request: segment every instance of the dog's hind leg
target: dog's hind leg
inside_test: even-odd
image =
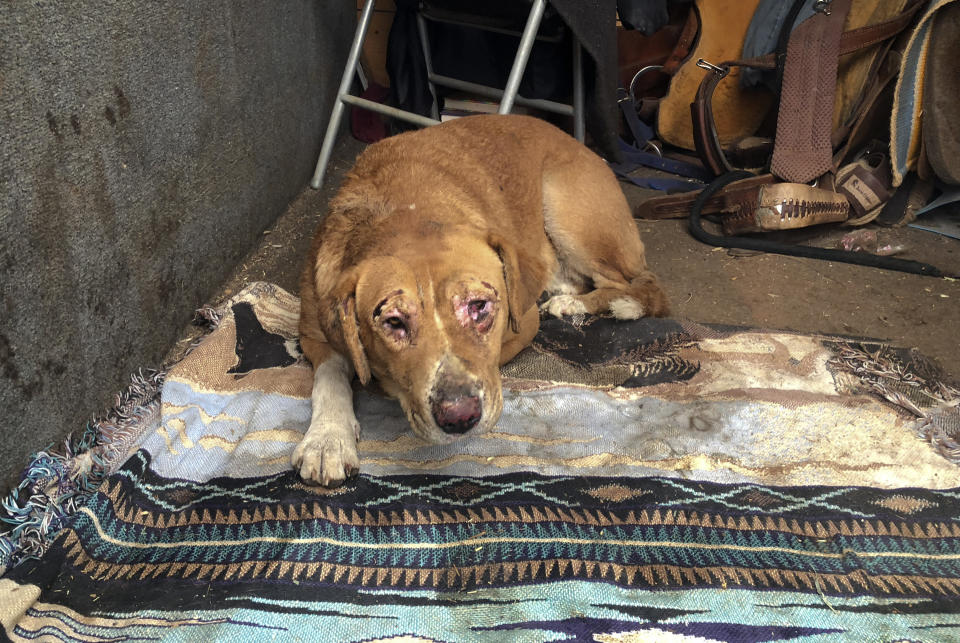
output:
[[[581,313],[600,315],[610,314],[617,319],[635,319],[646,316],[662,317],[669,314],[669,303],[655,276],[649,271],[643,271],[628,283],[614,282],[609,287],[597,286],[604,277],[598,273],[593,275],[594,288],[580,294],[561,294],[551,297],[544,305],[544,309],[554,316],[560,316]]]
[[[635,319],[646,316],[662,317],[669,314],[669,301],[651,272],[645,271],[626,285],[619,283],[612,287],[599,287],[580,294],[559,294],[551,296],[540,308],[557,317],[582,313],[588,313],[596,315],[611,315],[618,319]],[[594,278],[595,283],[599,275]]]
[[[558,268],[548,292],[554,295],[542,307],[553,315],[588,313],[602,315],[610,314],[621,319],[633,319],[645,316],[664,316],[669,314],[669,303],[654,274],[647,267],[644,247],[628,204],[616,178],[602,160],[585,149],[573,153],[572,162],[559,164],[545,171],[543,189],[543,209],[545,229],[556,253]]]

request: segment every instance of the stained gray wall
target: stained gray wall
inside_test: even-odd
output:
[[[189,1],[161,2],[129,0],[15,1],[0,4],[0,486],[25,464],[29,453],[58,441],[106,407],[139,366],[157,366],[197,307],[202,305],[258,236],[308,182],[355,25],[355,5],[333,0]]]

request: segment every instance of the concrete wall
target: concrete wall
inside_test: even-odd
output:
[[[308,0],[161,2],[129,0],[15,1],[0,3],[0,476],[6,481],[24,465],[30,453],[58,441],[112,403],[112,398],[139,366],[157,366],[181,330],[264,229],[304,187],[309,179],[354,29],[356,8],[344,2]]]

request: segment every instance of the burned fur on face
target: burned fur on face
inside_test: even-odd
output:
[[[421,268],[412,257],[392,257],[369,267],[377,271],[378,279],[361,276],[357,293],[357,311],[363,327],[361,335],[372,373],[386,393],[399,400],[415,433],[430,442],[447,442],[467,434],[489,430],[498,419],[502,405],[498,367],[502,337],[506,324],[500,292],[505,292],[501,267],[495,254],[487,248],[465,271],[461,266],[447,271],[447,278],[438,283],[434,282],[429,269]],[[451,265],[458,258],[451,252]]]

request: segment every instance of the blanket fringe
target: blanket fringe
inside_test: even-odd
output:
[[[35,454],[21,475],[19,484],[0,500],[0,575],[25,560],[42,556],[55,539],[67,521],[99,487],[102,481],[119,468],[151,419],[160,413],[160,393],[171,363],[160,369],[141,369],[131,376],[131,383],[115,396],[113,408],[90,422],[80,431],[69,434],[60,449],[53,449],[53,445]],[[194,323],[205,330],[186,350],[181,359],[192,352],[208,334],[218,327],[229,310],[225,304],[218,307],[206,305],[195,311]]]
[[[201,307],[194,311],[194,316],[193,323],[198,326],[204,327],[208,331],[215,330],[220,324],[226,311],[225,306],[215,307],[208,304]]]
[[[0,501],[0,573],[28,558],[38,558],[46,551],[69,517],[75,513],[97,489],[102,481],[122,464],[132,443],[139,437],[150,418],[159,412],[161,388],[167,371],[142,369],[131,377],[131,384],[116,395],[114,407],[102,416],[87,423],[83,430],[72,433],[65,439],[61,449],[48,448],[35,454],[21,475],[20,483]]]
[[[850,373],[857,377],[864,388],[890,403],[916,416],[915,432],[942,456],[951,462],[960,465],[960,389],[945,381],[941,369],[914,351],[910,352],[910,360],[903,360],[896,350],[884,344],[845,342],[830,343],[836,355],[828,361],[829,365]]]

